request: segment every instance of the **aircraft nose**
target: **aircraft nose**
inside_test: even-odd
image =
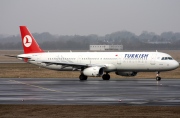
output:
[[[174,68],[178,68],[179,66],[179,62],[178,62],[174,60],[173,66]]]

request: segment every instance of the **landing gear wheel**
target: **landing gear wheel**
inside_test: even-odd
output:
[[[159,70],[156,75],[156,81],[160,81],[161,79]]]
[[[110,75],[108,74],[104,74],[102,77],[103,80],[109,80],[110,79]]]
[[[157,76],[156,79],[156,81],[160,81],[161,79],[161,77]]]
[[[82,73],[79,77],[80,80],[87,80],[87,76],[83,75]]]

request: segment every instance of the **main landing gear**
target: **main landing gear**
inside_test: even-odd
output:
[[[103,75],[102,78],[104,80],[109,80],[110,79],[110,75],[107,73]]]
[[[156,75],[156,81],[160,81],[161,79],[160,75],[159,77],[160,72],[158,71]]]
[[[79,77],[79,78],[81,81],[86,80],[87,80],[88,77],[87,76],[83,74],[84,67],[81,67],[81,72],[79,73],[81,73]]]
[[[87,76],[86,76],[83,74],[82,73],[79,77],[80,80],[87,80]]]
[[[87,80],[88,77],[81,73],[79,77],[79,78],[81,81],[86,80]],[[107,73],[103,75],[102,78],[104,80],[109,80],[110,79],[110,75]]]

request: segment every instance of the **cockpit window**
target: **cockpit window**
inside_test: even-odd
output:
[[[162,57],[161,61],[162,60],[173,60],[173,58],[171,57]]]
[[[168,60],[173,60],[173,58],[172,57],[168,57]]]

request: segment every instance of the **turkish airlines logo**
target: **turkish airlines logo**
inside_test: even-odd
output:
[[[32,43],[32,38],[28,35],[26,35],[23,39],[23,43],[25,47],[30,47]]]

